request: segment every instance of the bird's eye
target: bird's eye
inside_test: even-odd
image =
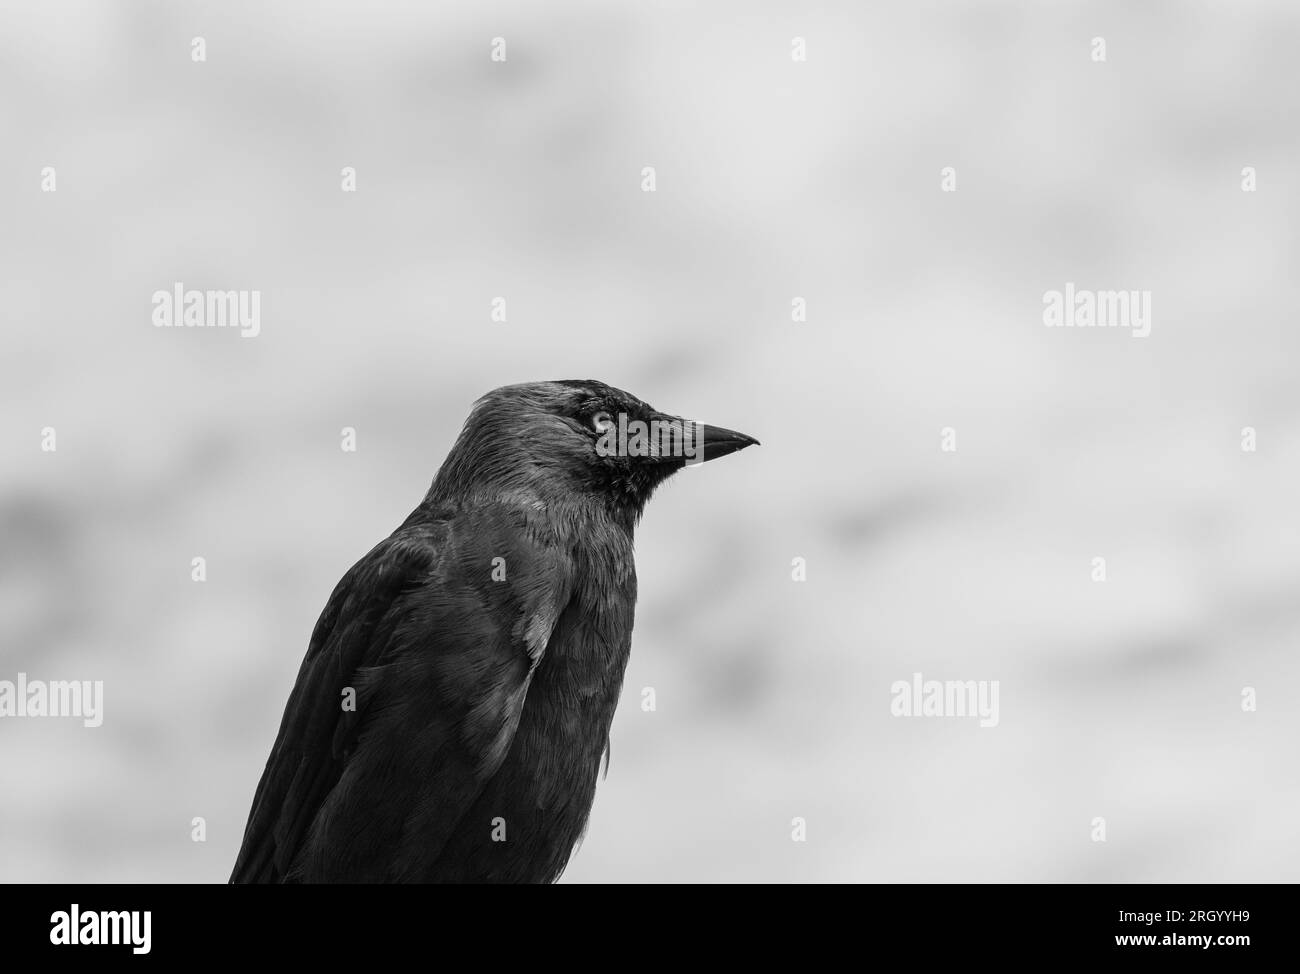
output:
[[[609,412],[601,411],[594,414],[591,418],[591,424],[593,429],[598,433],[603,433],[613,428],[615,424],[613,418]]]

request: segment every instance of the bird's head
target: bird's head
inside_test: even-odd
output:
[[[434,482],[431,497],[518,493],[547,499],[578,496],[598,500],[638,516],[656,487],[677,470],[732,453],[759,442],[748,435],[662,413],[628,393],[595,380],[568,380],[504,386],[478,399],[458,439]]]

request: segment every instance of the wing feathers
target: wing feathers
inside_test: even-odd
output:
[[[338,583],[316,626],[255,798],[231,882],[330,881],[389,881],[416,878],[427,872],[456,825],[506,756],[522,711],[530,678],[569,596],[565,558],[538,546],[521,547],[519,526],[508,512],[487,510],[454,522],[408,523],[362,558]],[[507,585],[491,579],[492,558],[505,558]],[[352,690],[355,709],[343,709],[346,690]]]

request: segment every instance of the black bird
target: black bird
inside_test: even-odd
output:
[[[504,386],[479,399],[425,498],[396,531],[365,555],[338,583],[317,623],[256,793],[231,882],[553,882],[561,874],[586,826],[629,654],[636,590],[632,532],[656,486],[689,462],[712,459],[758,443],[749,436],[664,415],[631,395],[592,379]]]

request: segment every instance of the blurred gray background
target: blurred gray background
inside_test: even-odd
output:
[[[0,720],[0,880],[224,882],[310,630],[337,578],[417,504],[476,396],[511,381],[598,377],[666,409],[754,433],[763,447],[678,477],[653,500],[637,537],[642,600],[609,774],[565,881],[1295,881],[1300,875],[1298,774],[1300,386],[1296,385],[1300,8],[1288,3],[561,3],[7,3],[0,10],[0,678],[103,679],[105,721]],[[1000,681],[1000,723],[890,717],[890,684],[913,675]],[[190,288],[261,290],[261,333],[152,327],[151,295],[180,281]],[[1152,291],[1153,331],[1044,328],[1042,294],[1065,285]],[[208,581],[190,581],[192,557],[208,559]],[[1258,429],[1258,452],[1241,451],[1242,427]],[[1257,688],[1259,711],[1242,712],[1242,687]],[[357,428],[357,452],[340,450],[342,427]],[[657,192],[641,192],[642,167],[656,167]],[[45,426],[57,428],[57,453],[39,450]],[[357,192],[340,191],[344,166],[356,167]],[[1245,166],[1257,168],[1258,192],[1241,191]],[[807,299],[807,322],[791,321],[792,298]],[[207,842],[191,842],[192,818],[207,820]],[[191,61],[191,38],[205,38],[207,62]],[[957,452],[940,451],[942,428],[956,430]],[[791,580],[792,558],[807,559],[807,582]],[[57,192],[40,191],[45,166],[57,170]],[[807,62],[791,60],[792,38],[806,38]],[[1106,818],[1107,842],[1091,841],[1093,818]]]

